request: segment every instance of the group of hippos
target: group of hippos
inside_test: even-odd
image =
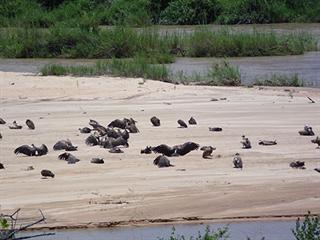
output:
[[[79,132],[83,134],[90,134],[85,140],[86,145],[91,146],[99,146],[108,149],[110,153],[123,153],[123,148],[130,147],[128,142],[130,134],[140,132],[136,125],[137,121],[131,118],[124,118],[122,119],[116,119],[111,122],[105,127],[94,120],[90,119],[89,123],[90,127],[79,128]],[[212,153],[217,148],[210,146],[201,146],[194,142],[187,142],[180,145],[170,146],[163,144],[156,146],[147,146],[139,152],[142,154],[149,154],[153,153],[160,154],[154,159],[153,164],[161,168],[166,167],[173,167],[168,157],[174,157],[183,156],[191,152],[200,148],[203,159],[212,158]],[[81,160],[69,152],[77,151],[78,147],[73,145],[69,138],[67,140],[60,140],[52,146],[55,151],[62,150],[66,151],[59,155],[58,159],[66,161],[69,164],[75,164]],[[32,145],[24,145],[17,147],[14,151],[15,154],[23,154],[29,156],[42,156],[48,154],[48,147],[44,144],[38,146]],[[243,161],[238,152],[233,156],[233,162],[234,168],[238,168],[242,170],[243,166]],[[188,128],[188,125],[197,125],[196,121],[192,116],[187,123],[180,119],[177,122],[179,128]],[[303,136],[315,136],[312,127],[306,125],[303,130],[298,133]],[[243,149],[248,149],[252,148],[250,140],[243,134],[241,143]],[[302,161],[290,162],[290,167],[295,168],[304,169],[306,164]],[[54,178],[55,174],[51,170],[43,169],[40,174],[45,178],[49,177]],[[271,140],[260,140],[258,144],[269,146],[276,145],[278,142]],[[151,124],[155,127],[161,126],[160,119],[154,116],[150,120]],[[35,125],[32,120],[27,119],[25,123],[30,130],[35,130]],[[99,164],[104,164],[104,158],[92,158],[90,163]],[[14,121],[9,127],[11,129],[22,129],[23,126]],[[209,131],[214,131],[218,132],[222,131],[222,127],[209,127]],[[318,145],[320,149],[320,138],[317,137],[310,142]],[[0,117],[0,124],[6,124],[6,122]],[[4,165],[0,162],[0,169],[5,169]],[[314,168],[315,171],[320,172],[320,168]],[[0,132],[0,140],[2,136]]]

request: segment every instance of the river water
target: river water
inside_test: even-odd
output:
[[[303,80],[306,86],[316,87],[320,87],[320,51],[316,52],[308,52],[303,55],[287,56],[255,57],[227,58],[231,63],[239,67],[242,79],[244,84],[249,84],[253,82],[257,79],[268,77],[273,74],[281,74],[292,75],[297,74],[299,78]],[[57,63],[67,65],[90,65],[95,63],[97,59],[8,59],[0,59],[0,71],[36,73],[45,65],[49,63]],[[279,34],[283,34],[305,32],[314,36],[318,40],[319,50],[320,48],[320,23],[308,24],[302,24],[292,23],[290,24],[272,24],[250,25],[235,25],[226,27],[236,31],[245,31],[249,32],[255,30],[263,32],[268,32],[272,31]],[[169,66],[173,73],[177,73],[182,71],[187,75],[191,75],[196,72],[199,73],[205,73],[212,64],[224,60],[216,58],[177,58],[177,61]],[[202,26],[160,26],[156,28],[161,32],[166,33],[180,32],[187,33],[193,31]],[[227,26],[215,25],[207,25],[207,28],[213,31],[217,31]]]
[[[54,231],[56,235],[45,237],[42,239],[53,240],[157,240],[162,238],[169,239],[173,225],[152,225],[154,226],[142,227],[135,226],[129,227],[120,227],[105,229],[94,229],[72,230],[60,230]],[[263,236],[267,240],[293,240],[294,238],[291,231],[295,226],[295,221],[258,221],[256,222],[244,222],[228,223],[230,240],[247,240],[248,236],[252,240],[261,240]],[[207,226],[206,224],[182,224],[178,225],[174,225],[176,235],[184,235],[188,239],[191,237],[197,237],[199,231],[203,234]],[[213,230],[226,226],[228,224],[209,224],[210,229]],[[41,232],[29,232],[22,234],[22,236],[39,233]]]

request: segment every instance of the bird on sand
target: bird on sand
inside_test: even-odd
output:
[[[26,121],[26,125],[27,125],[29,129],[34,130],[35,128],[35,126],[32,120],[28,119]]]
[[[32,146],[27,145],[23,145],[15,149],[14,152],[16,154],[23,154],[29,156],[39,156],[46,155],[48,153],[48,149],[46,145],[44,144],[43,144],[39,147],[37,147],[33,144],[30,145]]]
[[[49,178],[48,177],[54,178],[55,177],[55,173],[54,175],[50,170],[45,169],[41,171],[41,175],[45,178]]]

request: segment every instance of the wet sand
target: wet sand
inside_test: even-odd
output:
[[[37,209],[42,209],[48,222],[40,227],[78,227],[111,226],[119,224],[145,224],[166,222],[204,220],[279,218],[302,215],[309,210],[315,214],[320,214],[320,174],[312,170],[320,165],[319,149],[309,141],[313,138],[299,136],[297,132],[307,123],[311,125],[316,133],[320,132],[320,89],[292,88],[292,95],[283,88],[239,88],[174,85],[150,80],[103,77],[90,78],[60,77],[42,77],[29,74],[0,72],[0,116],[9,123],[0,126],[0,131],[3,137],[0,141],[0,161],[7,168],[0,171],[0,210],[6,214],[21,206],[25,216],[37,216]],[[124,150],[125,154],[111,154],[106,149],[85,146],[84,139],[88,136],[77,132],[79,127],[87,126],[89,119],[94,119],[107,126],[114,118],[132,117],[137,120],[140,133],[130,135],[129,148]],[[212,145],[217,148],[212,159],[202,159],[200,150],[181,157],[169,159],[176,167],[161,169],[155,167],[152,162],[156,155],[141,155],[139,150],[146,146],[164,143],[171,145],[181,144],[187,141],[193,141],[203,145]],[[82,161],[72,166],[56,158],[62,151],[54,152],[51,147],[57,140],[70,138],[80,150],[73,153]],[[19,145],[33,143],[37,145],[44,143],[49,147],[48,155],[37,157],[14,156],[13,151]],[[183,130],[177,127],[177,118],[188,120],[193,115],[199,124]],[[237,151],[241,154],[244,162],[244,170],[233,169],[232,158]],[[254,146],[250,151],[241,149],[240,139],[243,134],[249,137]],[[306,161],[306,170],[290,169],[289,163],[296,160]],[[40,173],[41,169],[51,169],[57,176],[53,179],[41,179]],[[14,120],[24,125],[23,130],[10,130],[7,125]],[[149,119],[156,114],[161,120],[161,128],[152,127]],[[261,146],[256,143],[262,139],[278,141],[276,146]],[[34,131],[26,129],[24,123],[27,118],[34,120],[36,127]],[[90,164],[91,157],[104,157],[105,165]],[[208,132],[208,126],[220,126],[224,130],[219,133]],[[305,96],[311,96],[317,103],[311,104]],[[213,103],[210,98],[228,98]],[[36,170],[24,171],[31,164]]]

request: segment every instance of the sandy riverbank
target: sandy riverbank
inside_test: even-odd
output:
[[[320,166],[320,150],[309,141],[313,138],[299,136],[297,132],[308,122],[320,136],[320,89],[294,89],[292,96],[282,88],[236,88],[174,85],[166,83],[148,80],[143,84],[142,79],[126,79],[105,77],[91,78],[59,77],[41,77],[28,74],[0,72],[0,116],[7,121],[7,125],[0,125],[0,131],[3,137],[0,141],[0,161],[7,168],[0,171],[0,212],[9,212],[21,207],[26,216],[37,216],[37,209],[42,209],[47,218],[47,227],[58,226],[70,227],[87,225],[94,226],[115,222],[131,224],[165,220],[220,219],[228,218],[294,216],[304,214],[309,210],[313,213],[320,213],[320,174],[312,169]],[[88,136],[77,132],[79,127],[87,126],[90,118],[106,125],[114,118],[132,117],[137,120],[140,133],[130,135],[129,147],[124,154],[111,154],[106,149],[85,146],[84,139]],[[200,151],[195,151],[183,157],[169,159],[176,167],[163,169],[156,168],[152,163],[156,155],[140,155],[140,150],[146,146],[164,143],[171,145],[181,144],[187,141],[193,141],[203,145],[214,145],[217,149],[212,160],[202,160]],[[80,151],[73,153],[83,161],[75,165],[69,165],[57,159],[58,153],[51,149],[56,140],[70,138]],[[39,157],[14,156],[13,151],[19,145],[33,143],[37,145],[44,143],[50,148],[49,155]],[[37,130],[9,130],[8,125],[14,120],[23,124],[27,118],[33,119]],[[199,124],[183,130],[177,127],[177,118],[188,120],[193,115]],[[232,155],[237,152],[242,155],[244,162],[244,171],[232,168]],[[240,142],[242,133],[247,135],[253,143],[252,150],[242,150]],[[39,172],[43,169],[51,169],[56,175],[55,179],[42,180]],[[305,161],[307,169],[303,170],[290,169],[289,163],[295,160]],[[269,147],[257,145],[260,139],[278,140],[278,145]],[[149,120],[154,114],[161,119],[161,128],[152,127]],[[104,157],[105,165],[89,164],[91,157]],[[208,132],[208,126],[219,126],[224,129],[221,133]],[[317,103],[311,105],[305,96],[311,96]],[[210,98],[228,98],[213,103]],[[24,171],[31,164],[36,170]]]

